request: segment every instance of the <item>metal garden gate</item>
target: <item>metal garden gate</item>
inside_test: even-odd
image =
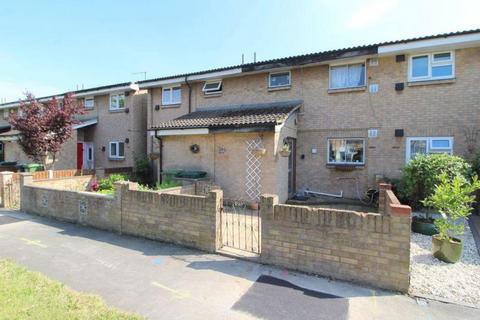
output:
[[[260,232],[261,228],[260,224],[259,209],[251,209],[245,201],[226,201],[222,209],[221,217],[222,235],[222,246],[244,251],[251,253],[260,254],[261,240]]]

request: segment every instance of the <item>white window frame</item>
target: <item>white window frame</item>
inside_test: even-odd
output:
[[[453,137],[408,137],[406,140],[406,162],[409,162],[411,159],[411,147],[410,145],[411,141],[426,141],[427,151],[426,149],[426,154],[433,153],[442,153],[441,151],[447,151],[443,153],[453,154],[453,147],[454,141]],[[450,148],[433,147],[431,142],[435,140],[448,140],[450,145]]]
[[[436,80],[453,79],[455,76],[455,51],[441,51],[439,52],[435,52],[412,55],[409,57],[408,80],[410,82],[421,81]],[[413,59],[417,57],[421,57],[426,55],[428,59],[428,75],[426,76],[413,77]],[[452,75],[439,77],[432,77],[432,67],[439,66],[447,66],[452,65]],[[442,61],[436,62],[434,60],[434,55],[441,54],[450,53],[450,60],[446,61]]]
[[[109,110],[113,111],[126,109],[125,108],[126,106],[126,102],[125,93],[123,92],[120,92],[116,93],[111,93],[109,97]],[[123,107],[120,107],[118,96],[119,97],[119,96],[123,96],[124,103]],[[112,106],[112,96],[117,96],[117,102],[116,106]]]
[[[361,61],[357,61],[348,63],[330,64],[329,67],[329,90],[337,90],[348,89],[363,88],[367,86],[367,63],[366,59]],[[359,86],[336,87],[332,87],[331,84],[331,77],[332,67],[338,67],[345,66],[356,65],[359,64],[363,64],[364,66],[364,84]]]
[[[163,87],[162,90],[162,98],[161,96],[162,101],[162,105],[166,106],[171,105],[177,105],[181,104],[182,96],[182,90],[181,85],[177,85],[175,86]],[[180,100],[177,102],[173,101],[173,90],[177,88],[181,89],[180,90]],[[170,90],[170,101],[164,100],[164,92]]]
[[[211,80],[205,82],[203,87],[202,90],[205,95],[210,95],[222,93],[223,90],[222,85],[222,80]],[[212,83],[216,83],[218,84],[217,87],[208,89],[205,87],[209,84],[214,84]]]
[[[94,109],[95,105],[95,101],[94,97],[85,97],[84,100],[84,105],[85,109],[89,110]],[[93,105],[91,107],[87,107],[86,101],[88,100],[92,100],[93,101]]]
[[[281,88],[290,87],[291,85],[291,71],[287,70],[289,71],[281,71],[269,73],[268,82],[268,88]],[[288,84],[282,85],[272,85],[271,82],[272,76],[279,75],[281,74],[288,74],[288,80],[289,80]]]
[[[112,159],[124,159],[125,157],[125,143],[122,141],[110,141],[109,144],[109,158]],[[122,144],[124,145],[124,152],[123,156],[120,156],[119,153],[119,145]],[[116,146],[116,154],[114,155],[112,155],[112,145],[115,144]]]
[[[365,138],[358,138],[352,137],[353,138],[348,137],[350,138],[328,138],[327,141],[327,164],[336,165],[365,165],[366,149],[365,151],[366,143]],[[347,140],[361,140],[363,143],[363,155],[362,157],[363,161],[361,162],[346,162],[348,161],[342,162],[330,161],[330,141],[332,141],[333,140],[342,140],[345,142],[345,146]]]
[[[4,109],[3,114],[3,119],[6,120],[9,118],[10,114],[11,110],[10,112],[11,109]]]

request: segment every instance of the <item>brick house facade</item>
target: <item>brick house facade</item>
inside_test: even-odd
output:
[[[78,90],[73,92],[78,101],[85,104],[85,114],[78,116],[79,123],[75,127],[72,138],[67,141],[58,155],[55,165],[55,169],[68,169],[75,168],[79,169],[112,168],[130,170],[135,166],[135,160],[146,156],[146,105],[147,99],[146,92],[139,90],[137,85],[130,83],[123,83],[114,85]],[[16,141],[18,133],[10,129],[7,118],[8,113],[18,111],[19,102],[0,104],[0,110],[4,113],[0,122],[0,126],[6,132],[0,133],[0,142],[2,142],[3,156],[4,161],[14,161],[18,163],[28,163],[32,162],[21,149]],[[54,96],[37,99],[42,103],[49,100]],[[64,94],[60,94],[55,97],[61,101]],[[111,143],[116,144],[113,151]]]
[[[292,133],[296,137],[295,178],[296,189],[308,188],[316,191],[336,194],[342,192],[345,197],[355,198],[371,187],[375,187],[377,178],[397,178],[406,162],[417,152],[447,152],[467,157],[478,148],[476,124],[480,121],[480,93],[476,86],[480,78],[480,31],[476,30],[333,51],[256,63],[172,77],[168,77],[138,82],[140,89],[148,89],[148,128],[152,129],[163,123],[199,109],[298,100],[304,101],[295,116]],[[206,160],[204,164],[188,152],[188,146],[208,136],[181,134],[176,133],[164,138],[162,168],[195,168],[212,172],[212,160],[216,167],[227,166],[233,176],[245,175],[244,160],[241,149],[227,159]],[[284,158],[278,157],[276,147],[269,148],[272,157],[262,157],[262,192],[278,193],[282,202],[287,198],[286,185],[289,170]],[[244,180],[231,178],[219,184],[225,189],[238,193],[245,189]],[[171,98],[173,88],[180,88],[178,103],[165,105],[161,93],[167,89],[166,97]],[[153,135],[160,131],[153,130],[148,139],[148,153],[160,153],[158,143]],[[205,92],[206,84],[221,81],[221,90],[212,95]],[[273,87],[270,79],[278,76],[284,85]],[[232,130],[228,135],[231,139],[246,140]],[[273,145],[282,145],[283,139],[273,139]],[[218,145],[210,153],[219,153]],[[234,148],[235,142],[225,142]],[[222,176],[218,171],[214,178]],[[169,146],[168,141],[177,141]],[[156,168],[161,162],[156,159]]]

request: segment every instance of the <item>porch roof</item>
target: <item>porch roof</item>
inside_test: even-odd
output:
[[[216,107],[198,108],[197,111],[190,113],[169,121],[162,122],[151,128],[153,130],[186,129],[191,128],[207,128],[211,129],[220,128],[259,127],[273,127],[282,123],[296,110],[302,105],[303,100],[293,100],[291,101],[284,101],[268,103],[247,104]]]

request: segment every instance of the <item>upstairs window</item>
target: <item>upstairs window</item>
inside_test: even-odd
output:
[[[420,154],[443,153],[452,154],[453,150],[453,137],[412,137],[407,139],[406,154],[406,160],[407,162],[412,159],[417,155]]]
[[[117,110],[125,108],[125,95],[122,93],[118,93],[120,94],[111,94],[110,97],[110,110]]]
[[[330,66],[330,89],[338,89],[351,88],[362,87],[366,85],[366,80],[365,63],[356,63],[358,64],[353,64],[334,66]]]
[[[328,139],[328,164],[364,164],[364,157],[365,143],[364,139],[357,139],[354,138],[350,139]]]
[[[220,80],[216,80],[218,81],[211,81],[205,82],[205,83],[202,90],[203,91],[205,95],[213,94],[217,94],[222,92],[222,81]]]
[[[287,87],[291,85],[291,74],[289,70],[288,72],[284,72],[272,73],[269,74],[269,88],[272,88]]]
[[[435,53],[423,54],[410,57],[409,77],[409,81],[420,81],[454,78],[454,57],[453,52],[442,52],[440,53]]]
[[[84,108],[87,109],[93,109],[94,107],[94,98],[92,97],[88,98],[85,98],[84,101]]]
[[[113,159],[121,159],[125,158],[125,155],[124,142],[112,141],[114,142],[110,142],[109,147],[109,157]]]
[[[162,88],[162,105],[169,105],[180,104],[181,102],[181,87],[180,86],[176,87]]]

